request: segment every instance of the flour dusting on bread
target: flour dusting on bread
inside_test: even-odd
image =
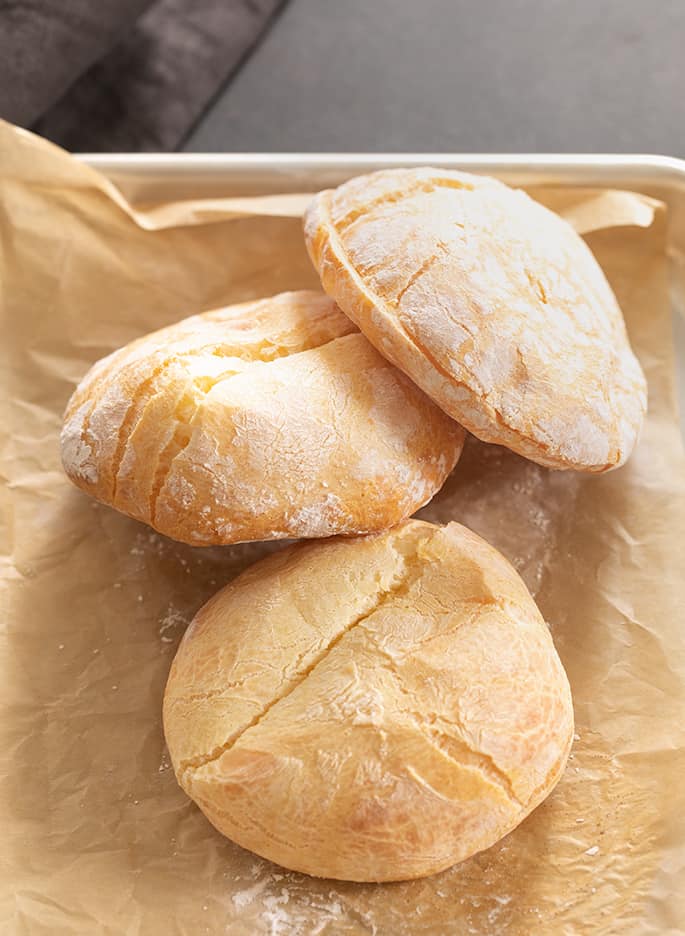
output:
[[[82,381],[67,409],[63,439],[63,465],[74,482],[92,495],[174,538],[199,546],[288,537],[317,537],[383,530],[411,515],[439,489],[459,457],[466,433],[398,370],[384,360],[326,295],[304,290],[197,315],[134,342],[95,367]]]

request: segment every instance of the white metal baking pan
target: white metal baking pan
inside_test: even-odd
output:
[[[306,191],[314,187],[338,184],[352,175],[393,166],[435,165],[494,175],[511,184],[522,185],[535,184],[614,187],[643,192],[664,191],[685,203],[685,160],[653,155],[588,155],[399,153],[385,154],[279,154],[247,153],[243,154],[85,154],[80,157],[109,176],[127,192],[135,197],[136,183],[143,183],[148,191],[152,183],[161,191],[171,185],[177,198],[222,194],[262,194],[266,191]]]
[[[381,154],[280,154],[247,153],[239,154],[82,154],[80,158],[110,178],[134,202],[144,193],[145,200],[177,200],[191,198],[261,195],[278,192],[305,192],[335,185],[354,175],[392,166],[434,165],[493,175],[512,185],[534,185],[619,188],[649,195],[663,201],[668,207],[670,253],[674,264],[673,290],[674,334],[678,365],[681,426],[685,432],[685,160],[656,155],[491,154],[403,153]]]

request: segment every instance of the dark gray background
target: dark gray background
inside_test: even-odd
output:
[[[184,147],[191,151],[421,151],[652,152],[685,157],[685,0],[291,0],[253,54],[199,122]]]

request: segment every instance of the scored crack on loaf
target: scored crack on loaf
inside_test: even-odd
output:
[[[488,847],[517,826],[551,791],[563,771],[573,738],[573,713],[568,681],[546,625],[522,580],[500,553],[475,534],[454,522],[444,527],[411,520],[381,535],[294,545],[258,562],[214,596],[198,613],[185,634],[172,666],[164,697],[164,729],[177,780],[215,826],[237,843],[289,868],[317,876],[363,881],[401,880],[429,875]]]
[[[67,475],[85,492],[171,537],[197,546],[289,537],[317,537],[384,530],[412,514],[440,488],[461,454],[465,433],[401,372],[386,361],[327,296],[313,291],[299,291],[203,313],[143,337],[97,363],[84,378],[68,404],[62,436],[62,458]]]
[[[548,467],[602,471],[622,465],[634,447],[646,408],[646,383],[629,345],[622,314],[609,284],[588,247],[565,221],[524,194],[490,178],[444,169],[391,169],[356,178],[316,196],[305,215],[305,236],[309,252],[326,291],[378,349],[405,372],[447,412],[482,440],[501,444]]]

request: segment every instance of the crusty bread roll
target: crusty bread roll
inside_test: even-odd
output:
[[[562,773],[573,738],[573,712],[568,682],[547,628],[526,587],[507,561],[481,538],[455,522],[443,528],[411,520],[379,536],[294,545],[255,564],[215,596],[197,614],[182,641],[171,670],[164,698],[164,730],[178,782],[217,828],[239,844],[289,868],[319,876],[360,881],[401,880],[432,874],[491,845],[512,829],[549,794]]]
[[[305,232],[308,249],[326,290],[384,356],[399,366],[448,413],[482,440],[502,444],[545,466],[600,472],[624,463],[634,446],[646,407],[645,379],[628,343],[622,315],[608,282],[587,246],[565,221],[528,197],[493,179],[447,170],[423,168],[380,171],[318,194],[305,216]]]
[[[465,433],[400,372],[380,356],[328,297],[304,290],[197,315],[138,340],[97,363],[84,378],[68,404],[62,438],[62,460],[68,476],[87,493],[171,537],[197,546],[289,537],[318,537],[384,530],[410,515],[438,491],[460,455]]]

